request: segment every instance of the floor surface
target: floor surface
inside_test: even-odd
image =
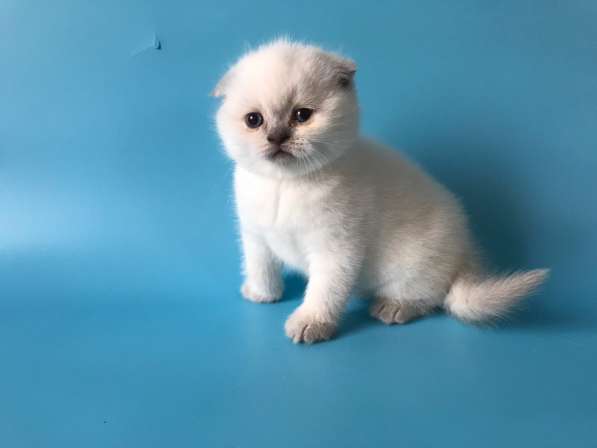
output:
[[[597,210],[595,198],[597,163],[597,9],[594,1],[472,1],[410,0],[369,2],[345,0],[287,2],[274,0],[204,2],[141,0],[69,1],[2,0],[0,8],[0,448],[278,447],[597,447]],[[208,95],[224,71],[246,48],[282,34],[319,43],[355,58],[364,133],[403,150],[463,200],[476,235],[499,270],[551,267],[553,277],[512,319],[492,329],[468,326],[440,314],[400,327],[387,327],[368,317],[365,303],[354,299],[335,340],[310,347],[293,345],[282,332],[285,319],[300,302],[305,282],[290,275],[282,303],[258,306],[240,299],[240,260],[231,190],[231,166],[222,152],[212,119],[219,102]]]

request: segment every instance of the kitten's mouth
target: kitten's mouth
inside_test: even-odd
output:
[[[266,156],[269,160],[275,161],[288,159],[293,158],[294,158],[294,155],[288,151],[280,147],[276,147],[278,148],[274,148],[267,153]]]

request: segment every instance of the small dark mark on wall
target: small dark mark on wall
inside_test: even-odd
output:
[[[131,57],[134,57],[146,52],[150,50],[156,50],[158,51],[162,50],[162,45],[161,41],[155,33],[151,42],[143,45],[138,48],[131,53]]]
[[[160,40],[158,39],[157,35],[154,35],[154,49],[156,50],[160,50],[162,49],[162,45]]]

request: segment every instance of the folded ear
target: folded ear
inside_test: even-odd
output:
[[[357,68],[355,62],[349,59],[343,58],[339,58],[337,65],[337,75],[338,83],[340,87],[347,88],[351,86]]]
[[[212,89],[211,95],[214,97],[220,97],[225,96],[228,86],[233,75],[233,68],[230,68],[218,82],[213,90]]]

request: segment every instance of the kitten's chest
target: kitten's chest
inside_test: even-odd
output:
[[[319,234],[325,230],[320,221],[323,214],[322,209],[325,205],[320,188],[282,181],[259,178],[252,175],[235,175],[235,189],[237,209],[242,226],[247,230],[262,236],[273,252],[277,255],[286,263],[299,269],[305,269],[310,243],[316,240]]]
[[[270,233],[292,234],[298,231],[307,231],[312,223],[312,219],[320,205],[317,195],[309,188],[305,186],[273,179],[265,179],[249,175],[237,174],[235,180],[235,193],[238,213],[242,224],[256,231]]]

